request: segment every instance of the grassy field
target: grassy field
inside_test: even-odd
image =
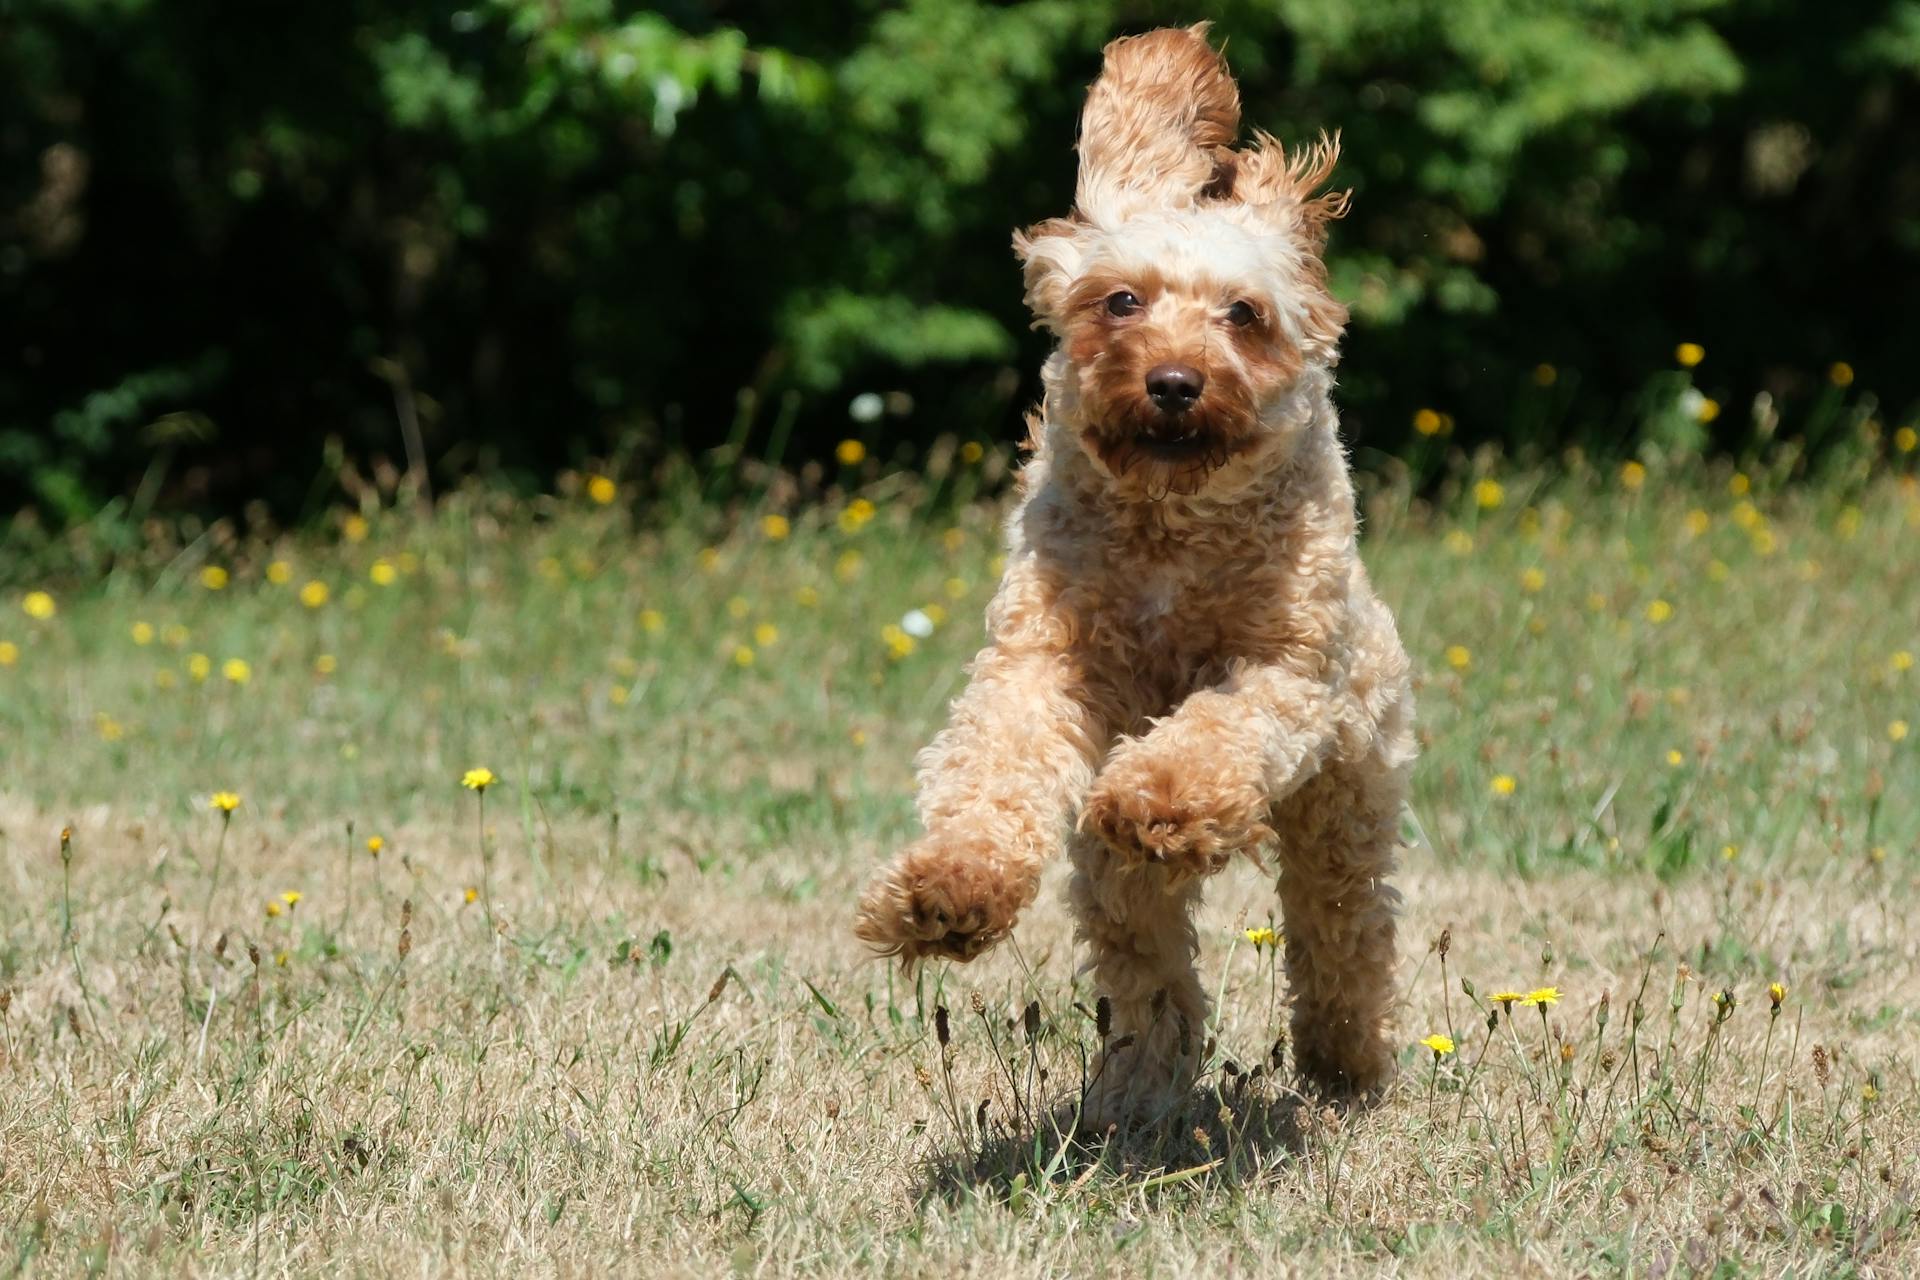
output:
[[[1371,488],[1366,554],[1419,668],[1423,755],[1403,866],[1402,1075],[1378,1107],[1341,1113],[1293,1093],[1275,952],[1246,936],[1273,921],[1272,887],[1247,868],[1212,885],[1201,936],[1218,1010],[1205,1086],[1162,1130],[1101,1144],[1073,1131],[1073,1102],[1099,1034],[1056,883],[1001,953],[906,982],[850,939],[851,899],[868,871],[912,832],[911,759],[958,687],[995,574],[998,511],[896,476],[815,508],[632,510],[611,482],[577,478],[538,502],[465,492],[424,516],[370,503],[303,537],[220,527],[122,549],[96,572],[14,584],[0,614],[0,1265],[32,1274],[276,1272],[1135,1274],[1912,1274],[1920,1249],[1912,1202],[1920,1170],[1920,938],[1904,913],[1920,883],[1920,493],[1910,476],[1778,491],[1759,473],[1619,471],[1465,477],[1437,507]],[[1495,994],[1545,988],[1558,1002],[1501,1006]],[[483,794],[461,785],[477,766],[499,777]]]

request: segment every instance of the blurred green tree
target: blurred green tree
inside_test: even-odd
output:
[[[870,447],[919,447],[940,433],[1013,436],[1042,346],[1021,315],[1007,232],[1068,206],[1078,101],[1112,35],[1202,15],[1147,0],[860,0],[827,6],[750,0],[476,0],[463,9],[408,0],[348,0],[315,9],[170,0],[25,0],[0,13],[0,497],[69,521],[113,496],[208,506],[259,495],[297,514],[325,457],[385,458],[452,476],[480,464],[533,476],[587,456],[732,446],[793,460],[844,435],[852,396],[887,390]],[[1625,448],[1650,423],[1644,390],[1683,339],[1709,349],[1697,380],[1731,408],[1710,426],[1722,445],[1752,432],[1748,400],[1810,398],[1839,360],[1896,415],[1913,412],[1915,324],[1900,307],[1920,277],[1920,0],[1810,7],[1779,0],[1219,0],[1210,15],[1244,86],[1248,118],[1289,138],[1340,127],[1357,206],[1333,240],[1334,280],[1355,311],[1341,398],[1363,448],[1396,449],[1422,406],[1446,411],[1463,441]]]

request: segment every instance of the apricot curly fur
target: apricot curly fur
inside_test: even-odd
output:
[[[987,614],[988,637],[947,725],[917,760],[922,836],[871,884],[859,903],[857,936],[909,964],[940,956],[966,961],[1005,937],[1036,893],[1042,868],[1064,850],[1072,860],[1071,902],[1097,987],[1114,1002],[1113,1061],[1097,1069],[1091,1113],[1117,1120],[1151,1118],[1181,1096],[1198,1062],[1207,1014],[1190,911],[1209,877],[1240,857],[1277,864],[1297,1066],[1314,1083],[1364,1093],[1387,1080],[1394,1060],[1385,1035],[1395,964],[1393,867],[1414,743],[1408,665],[1390,613],[1374,594],[1358,555],[1354,495],[1330,394],[1346,312],[1328,292],[1321,248],[1347,196],[1320,193],[1339,152],[1331,138],[1292,154],[1265,135],[1238,151],[1239,93],[1201,26],[1114,41],[1084,111],[1075,210],[1015,235],[1035,320],[1057,336],[1007,532],[1007,570]],[[1168,408],[1149,373],[1172,362],[1202,384],[1190,406]]]

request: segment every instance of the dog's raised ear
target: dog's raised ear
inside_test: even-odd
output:
[[[1221,153],[1233,143],[1241,120],[1239,92],[1220,54],[1207,42],[1207,22],[1187,28],[1167,28],[1114,41],[1105,47],[1103,71],[1090,90],[1081,119],[1076,214],[1097,226],[1112,226],[1145,209],[1187,207],[1215,180]]]

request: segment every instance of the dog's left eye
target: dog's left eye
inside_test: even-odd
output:
[[[1141,305],[1139,299],[1130,292],[1122,290],[1111,294],[1106,300],[1106,308],[1109,313],[1117,317],[1130,316],[1139,310]]]
[[[1254,306],[1246,301],[1242,300],[1232,303],[1226,314],[1227,321],[1236,327],[1246,327],[1258,321],[1258,313]]]

